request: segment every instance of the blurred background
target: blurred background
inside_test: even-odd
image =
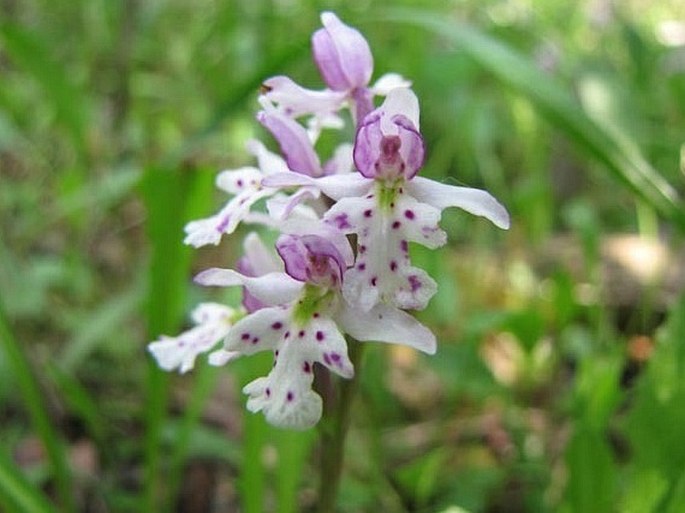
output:
[[[439,353],[434,358],[378,344],[368,348],[347,448],[339,512],[583,512],[681,512],[685,506],[685,311],[683,254],[685,171],[685,10],[680,0],[436,0],[416,1],[192,0],[0,0],[0,509],[9,512],[311,512],[317,483],[317,434],[280,432],[244,410],[241,386],[270,367],[269,355],[241,360],[217,371],[200,358],[194,371],[184,376],[162,374],[147,356],[146,344],[163,333],[171,335],[188,326],[188,313],[199,300],[240,301],[235,291],[202,290],[190,281],[195,272],[210,266],[232,267],[240,253],[240,233],[214,248],[191,251],[182,245],[184,223],[214,213],[226,198],[212,184],[217,171],[252,163],[243,145],[252,136],[274,144],[254,120],[261,80],[284,73],[309,88],[324,87],[310,56],[309,41],[321,10],[332,10],[367,37],[375,57],[375,77],[393,70],[412,80],[420,101],[428,158],[423,174],[446,182],[488,189],[510,209],[513,226],[507,233],[453,208],[442,216],[450,245],[435,253],[412,248],[415,257],[441,285],[429,308],[417,315],[439,335]],[[334,142],[321,140],[324,155]]]

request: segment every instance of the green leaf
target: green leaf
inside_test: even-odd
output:
[[[67,459],[63,441],[55,428],[48,411],[40,385],[28,360],[16,338],[6,317],[0,302],[0,343],[10,363],[10,367],[16,378],[19,390],[23,398],[34,428],[45,448],[52,473],[56,483],[57,491],[62,507],[66,513],[75,511],[71,474]]]
[[[567,448],[566,455],[568,474],[568,483],[566,493],[566,502],[570,507],[570,511],[588,513],[605,513],[612,510],[615,488],[615,466],[609,446],[601,433],[580,424],[576,428]]]
[[[414,9],[391,9],[386,17],[390,20],[421,26],[441,36],[452,43],[505,84],[524,96],[536,106],[544,117],[597,159],[621,182],[685,231],[685,210],[676,191],[645,159],[637,148],[628,145],[600,126],[584,112],[582,108],[573,98],[568,88],[555,78],[539,69],[533,62],[495,38],[481,32],[470,26],[436,13]]]
[[[643,513],[658,512],[657,508],[660,501],[668,489],[668,480],[658,471],[654,469],[641,469],[629,477],[623,498],[620,511],[624,513]]]
[[[146,169],[141,185],[143,198],[147,208],[147,227],[152,249],[149,273],[149,286],[146,307],[148,332],[150,339],[177,330],[185,305],[186,292],[189,281],[190,249],[182,244],[183,226],[207,196],[211,175],[207,173],[157,168]],[[161,434],[166,418],[166,406],[168,394],[168,376],[157,367],[156,363],[149,359],[147,389],[145,409],[146,421],[145,460],[146,471],[141,510],[160,511],[158,504],[161,488]],[[175,490],[166,489],[167,497],[174,496]]]
[[[626,423],[627,432],[634,456],[634,463],[637,468],[658,468],[671,483],[679,478],[685,465],[685,445],[682,440],[685,429],[685,378],[685,337],[685,294],[671,309],[667,324],[657,332],[656,348],[643,375],[638,383],[633,407],[628,416]]]
[[[13,463],[4,451],[0,451],[0,505],[4,506],[4,511],[12,511],[24,513],[56,513],[57,509],[50,504],[42,492],[34,486],[23,476],[21,472]]]

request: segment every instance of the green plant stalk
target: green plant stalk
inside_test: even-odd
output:
[[[190,252],[179,240],[187,211],[202,191],[198,186],[202,178],[196,173],[184,173],[179,170],[168,170],[161,168],[147,168],[141,183],[141,193],[148,211],[147,228],[151,245],[151,251],[146,318],[150,338],[176,330],[184,308]],[[160,512],[165,497],[173,496],[175,492],[162,484],[162,430],[167,418],[166,408],[169,394],[169,376],[157,366],[156,362],[149,358],[146,384],[144,417],[146,428],[144,444],[145,473],[140,510]]]
[[[320,425],[321,454],[320,461],[319,501],[317,507],[317,513],[331,513],[335,511],[335,505],[341,480],[344,457],[344,445],[350,421],[351,409],[359,384],[362,357],[364,345],[348,336],[349,357],[355,369],[355,376],[349,380],[340,381],[338,400],[334,407],[325,409],[324,416]]]
[[[217,369],[206,365],[200,367],[194,381],[190,399],[182,419],[180,431],[174,445],[170,466],[168,481],[170,490],[178,490],[180,486],[184,463],[187,457],[191,436],[193,431],[200,421],[204,406],[215,387],[218,374]],[[172,510],[173,504],[169,503],[169,510]],[[176,497],[168,497],[171,502]]]
[[[13,370],[33,425],[44,446],[55,483],[62,511],[67,512],[76,512],[71,479],[71,472],[68,465],[64,446],[52,424],[39,384],[27,359],[13,334],[1,304],[0,307],[0,340]]]

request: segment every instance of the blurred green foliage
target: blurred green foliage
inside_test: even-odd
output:
[[[683,16],[680,1],[429,0],[425,1],[203,0],[0,0],[0,437],[0,507],[7,511],[308,511],[312,506],[317,470],[315,433],[279,433],[241,407],[239,388],[270,365],[267,357],[244,360],[217,371],[200,362],[191,375],[164,376],[146,356],[145,342],[182,329],[191,306],[203,298],[237,302],[236,294],[201,290],[190,283],[193,272],[211,265],[231,266],[238,256],[240,236],[224,241],[219,248],[192,252],[182,245],[184,222],[213,212],[223,199],[212,187],[216,171],[246,164],[245,139],[265,136],[253,119],[259,85],[265,77],[284,73],[310,88],[323,86],[309,55],[309,38],[321,10],[330,9],[368,36],[376,62],[376,77],[393,70],[411,79],[422,104],[422,127],[429,153],[424,173],[440,180],[487,188],[509,208],[514,222],[507,234],[454,210],[443,215],[451,245],[438,253],[412,247],[415,258],[441,285],[428,310],[417,315],[437,332],[441,344],[436,358],[378,345],[368,347],[347,453],[339,511],[436,512],[679,512],[685,503],[684,396],[685,306],[682,265],[685,122],[685,27],[666,23]],[[639,242],[657,239],[669,256],[670,267],[646,285],[625,272],[616,281],[605,248],[619,234],[634,234]],[[621,256],[639,258],[629,248]]]

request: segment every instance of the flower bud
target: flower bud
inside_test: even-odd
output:
[[[312,37],[313,57],[326,84],[335,91],[349,91],[368,85],[373,71],[373,58],[368,44],[364,37],[356,30],[342,23],[336,15],[330,12],[324,12],[321,16],[321,20],[324,27],[316,31]]]

